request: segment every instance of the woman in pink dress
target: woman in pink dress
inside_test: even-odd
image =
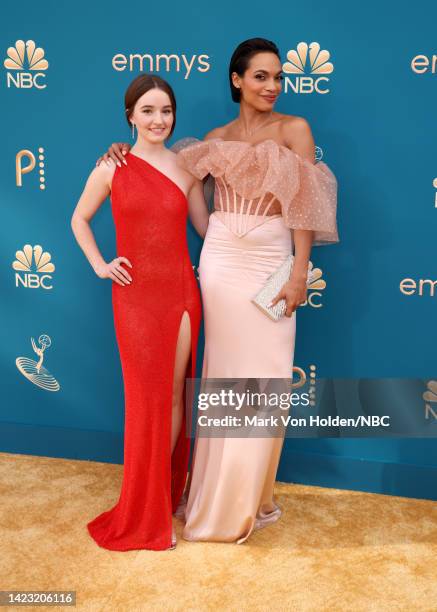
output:
[[[325,163],[315,164],[315,147],[310,127],[304,118],[277,113],[273,109],[282,86],[282,68],[277,45],[264,39],[257,38],[240,43],[230,61],[229,76],[232,99],[239,104],[239,116],[231,122],[208,133],[204,140],[184,148],[178,154],[182,166],[199,179],[211,175],[215,178],[214,211],[211,215],[199,263],[199,273],[205,321],[205,348],[202,378],[290,378],[292,374],[296,325],[296,308],[306,301],[306,282],[311,246],[338,242],[336,218],[336,179]],[[282,513],[273,498],[273,489],[284,438],[262,438],[196,437],[190,479],[178,514],[185,517],[184,539],[197,541],[244,542],[254,530],[275,522]],[[285,299],[286,315],[276,323],[252,304],[251,299],[292,251],[296,255],[292,273],[273,302]],[[110,155],[120,159],[129,148],[123,144],[110,148]]]

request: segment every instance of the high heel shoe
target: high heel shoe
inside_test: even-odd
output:
[[[174,550],[176,547],[177,543],[176,534],[173,526],[172,529],[172,546],[167,550]]]

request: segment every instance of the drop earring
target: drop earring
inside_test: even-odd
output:
[[[135,125],[132,121],[132,139],[135,139]]]

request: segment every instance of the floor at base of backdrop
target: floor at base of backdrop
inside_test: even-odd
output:
[[[160,552],[144,551],[114,552],[99,548],[88,535],[86,523],[118,500],[123,467],[119,465],[2,453],[0,457],[1,525],[0,564],[1,590],[76,590],[77,609],[94,611],[167,610],[236,610],[353,611],[437,611],[437,502],[277,482],[275,494],[284,514],[279,522],[255,533],[244,544],[194,543],[181,539],[182,523],[175,519],[178,544],[176,550]]]

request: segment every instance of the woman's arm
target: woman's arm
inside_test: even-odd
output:
[[[101,278],[109,278],[121,285],[130,284],[131,278],[127,271],[119,263],[124,262],[132,268],[130,262],[124,257],[119,257],[107,264],[104,260],[96,243],[90,224],[91,220],[99,208],[111,192],[111,183],[115,168],[111,161],[111,166],[103,164],[92,171],[89,177],[71,218],[71,225],[73,233],[77,241],[95,272]]]
[[[313,230],[304,230],[294,229],[294,263],[290,278],[272,302],[272,306],[282,299],[286,299],[287,307],[285,315],[290,318],[297,307],[305,302],[307,298],[307,283],[308,267],[314,235]],[[284,139],[287,147],[291,149],[302,158],[307,160],[314,164],[315,162],[315,145],[310,126],[304,118],[300,117],[292,117],[286,120],[282,127]]]
[[[203,185],[202,181],[195,178],[188,194],[188,203],[189,217],[192,224],[199,235],[203,238],[205,237],[209,221],[209,213],[207,205],[205,201]]]

